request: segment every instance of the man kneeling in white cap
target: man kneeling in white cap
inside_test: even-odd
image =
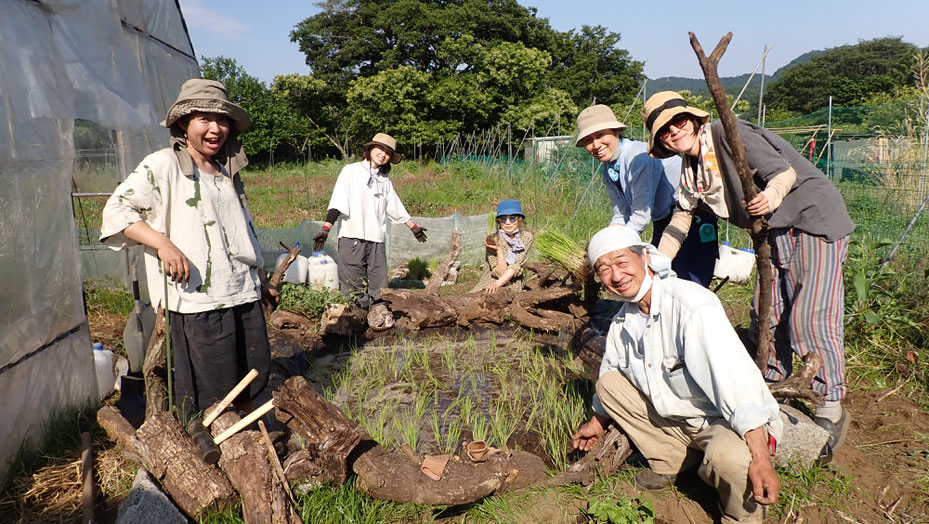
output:
[[[616,422],[647,460],[650,467],[637,473],[635,482],[645,489],[663,489],[675,481],[678,473],[699,464],[698,475],[719,493],[722,522],[762,522],[765,505],[776,503],[780,483],[770,458],[782,429],[777,406],[762,377],[729,322],[716,295],[696,283],[678,279],[670,267],[670,260],[628,227],[616,226],[600,230],[588,244],[588,256],[604,286],[626,303],[611,322],[593,403],[594,416],[573,435],[573,447],[587,451],[596,443],[611,420]]]

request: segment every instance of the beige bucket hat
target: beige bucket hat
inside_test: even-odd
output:
[[[694,116],[704,124],[709,120],[709,113],[701,109],[689,106],[684,98],[675,91],[663,91],[653,95],[646,101],[643,112],[643,118],[650,133],[648,146],[649,154],[657,158],[666,158],[674,155],[655,141],[657,132],[661,129],[677,115],[681,113],[687,113]]]
[[[375,145],[378,145],[387,149],[391,154],[390,163],[395,164],[399,163],[403,158],[401,154],[396,152],[397,142],[392,136],[384,133],[377,133],[372,140],[364,144],[364,149],[366,150]]]
[[[618,121],[609,106],[602,104],[598,104],[584,109],[577,117],[578,137],[576,143],[576,147],[582,147],[582,143],[583,139],[592,134],[605,129],[616,129],[618,134],[627,129],[626,125]]]
[[[182,86],[176,102],[169,108],[165,119],[161,124],[168,129],[182,117],[194,112],[216,113],[226,115],[233,121],[236,133],[242,133],[250,126],[250,119],[248,113],[241,107],[229,101],[227,91],[224,85],[218,81],[195,78],[186,81]]]

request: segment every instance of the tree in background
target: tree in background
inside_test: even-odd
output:
[[[271,90],[262,82],[249,74],[233,59],[220,56],[215,58],[201,57],[201,74],[203,78],[221,81],[226,87],[230,100],[244,108],[249,114],[251,122],[250,127],[239,138],[249,156],[265,160],[273,153],[291,156],[305,148],[307,141],[316,134],[309,124],[299,113],[290,99]]]
[[[772,84],[766,96],[766,101],[771,107],[806,114],[826,106],[831,95],[835,105],[860,105],[875,93],[890,92],[912,83],[911,65],[918,48],[908,43],[902,42],[901,38],[886,37],[830,49],[803,64],[798,64],[784,71]]]
[[[515,132],[531,128],[539,135],[550,129],[572,129],[577,110],[595,99],[601,103],[630,102],[642,80],[642,64],[631,59],[626,51],[617,47],[621,35],[596,27],[563,33],[553,30],[546,19],[536,18],[536,11],[509,0],[329,0],[320,4],[323,11],[297,24],[290,37],[306,55],[310,74],[276,78],[273,89],[302,92],[298,108],[343,156],[351,152],[351,141],[359,143],[378,130],[393,133],[403,147],[416,143],[432,144],[453,138],[455,134],[508,126]]]

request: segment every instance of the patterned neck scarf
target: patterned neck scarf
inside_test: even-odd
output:
[[[505,262],[509,265],[514,264],[516,261],[519,253],[525,250],[525,245],[521,238],[519,230],[511,237],[511,236],[501,231],[501,235],[509,247],[505,250],[504,258]]]
[[[370,162],[364,159],[362,163],[368,171],[369,175],[368,186],[375,188],[375,196],[382,196],[386,194],[387,190],[388,175],[379,168],[372,168]]]
[[[709,125],[703,125],[699,133],[700,146],[700,156],[696,159],[685,155],[685,160],[681,179],[679,203],[683,209],[688,210],[695,209],[699,202],[703,201],[715,215],[724,219],[729,217],[729,212],[725,197],[723,182],[713,143],[711,132]]]

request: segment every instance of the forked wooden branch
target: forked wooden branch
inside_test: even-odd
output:
[[[287,270],[290,266],[297,258],[301,251],[300,247],[296,246],[292,248],[279,241],[280,246],[288,251],[288,255],[277,267],[272,275],[269,279],[269,283],[274,289],[279,287]],[[269,313],[275,309],[279,302],[279,297],[272,300],[264,299],[263,303],[265,310]]]
[[[428,282],[425,289],[425,294],[437,295],[439,290],[447,275],[452,265],[459,255],[462,249],[461,236],[459,232],[453,231],[451,235],[450,246],[449,252],[445,260],[437,269]]]
[[[754,183],[754,171],[748,164],[744,145],[739,136],[736,125],[736,119],[730,108],[717,72],[717,66],[732,37],[732,33],[727,33],[719,42],[708,58],[693,32],[689,32],[690,42],[696,54],[718,112],[740,178],[745,206],[757,195]],[[770,263],[771,250],[768,238],[769,227],[764,216],[756,216],[751,219],[749,231],[756,254],[756,265],[759,277],[757,310],[758,318],[758,332],[755,362],[759,369],[764,371],[767,365],[771,338],[770,322],[772,307],[772,288],[773,274]]]
[[[780,400],[793,398],[806,400],[817,406],[822,405],[824,401],[824,395],[811,389],[811,383],[812,380],[822,367],[823,362],[820,356],[811,352],[804,357],[804,364],[798,371],[794,373],[787,379],[780,382],[769,385],[769,389],[774,397]]]

